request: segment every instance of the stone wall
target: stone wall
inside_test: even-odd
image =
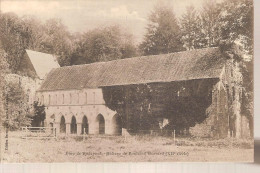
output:
[[[228,133],[228,117],[225,109],[226,103],[226,99],[225,92],[221,81],[214,85],[214,86],[212,90],[212,100],[211,104],[204,113],[208,116],[207,117],[202,123],[197,124],[193,127],[190,128],[190,133],[192,136],[203,137],[226,137]]]
[[[241,113],[242,89],[241,85],[242,79],[242,75],[240,71],[238,62],[234,61],[233,59],[229,59],[226,64],[222,74],[219,82],[214,87],[212,93],[212,103],[210,107],[209,106],[210,111],[206,120],[201,123],[194,126],[196,127],[191,127],[190,130],[191,135],[203,137],[207,137],[211,136],[212,137],[223,138],[228,137],[245,138],[250,136],[250,132],[248,119],[244,116]]]
[[[46,119],[46,126],[52,126],[57,128],[57,133],[61,132],[60,130],[62,125],[61,122],[62,116],[65,120],[66,127],[66,134],[72,133],[71,129],[72,127],[72,119],[76,119],[76,126],[78,136],[82,133],[82,127],[84,123],[84,116],[88,123],[88,134],[100,134],[100,117],[104,119],[104,134],[114,134],[119,131],[115,129],[121,125],[116,124],[116,119],[114,118],[119,118],[116,113],[105,106],[105,103],[103,98],[102,89],[84,89],[82,90],[63,90],[53,91],[37,92],[37,97],[40,101],[40,103],[45,105]]]

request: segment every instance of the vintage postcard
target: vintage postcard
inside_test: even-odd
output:
[[[0,0],[0,77],[1,163],[53,162],[254,162],[253,105],[253,47],[254,5],[253,0],[134,0],[99,0],[22,0],[18,1]]]

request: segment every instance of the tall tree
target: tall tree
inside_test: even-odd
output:
[[[133,40],[133,36],[127,32],[123,32],[119,26],[108,26],[110,27],[100,28],[88,32],[82,35],[79,35],[80,38],[76,41],[76,47],[74,55],[73,53],[71,64],[81,64],[97,62],[103,61],[107,61],[132,57],[136,55],[136,49]]]
[[[33,112],[32,121],[31,125],[34,127],[43,127],[44,125],[44,121],[46,118],[45,107],[44,105],[40,105],[39,102],[35,101],[33,105]]]
[[[105,87],[102,88],[106,105],[111,109],[116,111],[120,115],[122,116],[123,123],[123,127],[133,132],[139,130],[149,132],[149,130],[156,130],[160,129],[159,122],[165,118],[169,120],[169,124],[164,128],[172,130],[180,130],[194,126],[197,123],[201,123],[207,116],[206,110],[211,103],[210,97],[207,95],[211,92],[209,88],[217,81],[213,79],[203,84],[199,81],[188,82],[184,81],[178,83],[174,82],[170,83],[152,84],[144,84],[127,86]],[[198,88],[195,93],[194,87]]]
[[[64,24],[63,24],[61,20],[57,19],[51,19],[47,21],[46,22],[43,27],[45,36],[44,35],[44,39],[42,43],[43,49],[47,52],[56,55],[59,63],[61,66],[70,65],[70,56],[73,50],[72,37],[71,35]]]
[[[4,95],[5,87],[6,86],[5,83],[5,75],[8,71],[8,64],[6,60],[6,58],[7,54],[5,52],[2,47],[1,40],[0,41],[0,116],[1,114],[0,119],[1,121],[5,116],[5,99]]]
[[[234,42],[239,45],[242,51],[241,56],[242,61],[240,62],[241,67],[240,69],[243,75],[243,84],[242,82],[243,92],[241,108],[242,114],[248,118],[250,126],[251,134],[253,137],[253,76],[253,33],[254,35],[253,27],[254,19],[253,21],[254,16],[253,0],[226,0],[219,4],[219,8],[221,9],[220,21],[221,37],[223,39],[229,40],[230,42]]]
[[[20,87],[19,83],[15,82],[6,82],[6,89],[4,95],[4,100],[9,103],[4,106],[8,106],[8,119],[7,121],[6,116],[2,117],[2,119],[4,123],[4,125],[7,125],[13,130],[17,129],[23,126],[29,126],[31,122],[31,117],[27,103],[26,99],[27,99],[26,95],[22,87]]]
[[[188,50],[195,49],[203,47],[204,43],[203,44],[201,39],[202,35],[201,24],[201,19],[198,13],[195,9],[194,6],[188,6],[186,9],[186,11],[182,16],[180,19],[181,28],[182,36],[182,40],[184,44],[184,47]]]
[[[11,68],[12,72],[16,73],[20,64],[21,59],[23,56],[28,45],[28,41],[29,35],[28,29],[22,20],[16,15],[12,13],[4,13],[6,14],[1,14],[0,19],[0,32],[1,36],[0,38],[3,44],[3,48],[7,54],[7,61],[10,65],[10,70]]]
[[[42,52],[46,52],[46,51],[43,44],[46,39],[47,35],[44,33],[43,24],[36,18],[32,16],[24,16],[20,19],[23,21],[27,28],[29,33],[28,42],[29,42],[27,48],[28,49]]]
[[[229,39],[230,41],[234,41],[241,45],[242,46],[244,50],[248,51],[248,53],[252,55],[253,53],[253,31],[254,21],[253,0],[226,0],[218,6],[221,10],[220,21],[221,35],[222,39]]]
[[[220,13],[220,8],[218,8],[218,4],[217,4],[216,0],[205,0],[201,13],[202,23],[202,27],[201,25],[203,35],[202,36],[202,43],[205,45],[202,47],[212,47],[217,46],[220,39],[220,23],[219,19]]]
[[[167,53],[176,52],[183,50],[183,48],[181,40],[181,31],[174,13],[172,8],[168,6],[164,5],[159,5],[154,7],[154,9],[149,16],[148,21],[149,19],[148,27],[147,25],[146,32],[143,42],[141,43],[140,48],[144,55],[151,55]]]
[[[121,28],[122,35],[121,36],[121,46],[120,50],[122,54],[122,55],[121,59],[134,57],[138,55],[137,49],[134,41],[133,35],[129,33],[126,31],[123,32]]]

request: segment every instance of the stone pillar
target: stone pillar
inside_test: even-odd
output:
[[[77,123],[77,135],[81,135],[82,125],[82,123]]]
[[[66,123],[66,135],[70,134],[71,133],[71,129],[70,131],[71,127],[71,124],[70,123]]]
[[[88,126],[89,130],[89,134],[96,134],[95,131],[96,126],[96,122],[93,120],[91,121],[89,121]]]
[[[99,134],[99,122],[94,121],[92,124],[92,129],[93,131],[92,130],[93,134]]]
[[[112,125],[113,127],[112,121],[111,121],[107,119],[105,119],[105,134],[109,134],[112,135],[113,134],[112,129]]]
[[[235,98],[233,106],[233,110],[236,118],[235,121],[235,137],[237,138],[241,138],[241,111],[240,107],[241,107],[239,95],[239,88],[237,87],[235,87]]]

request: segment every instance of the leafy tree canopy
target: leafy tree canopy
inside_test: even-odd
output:
[[[20,86],[19,83],[13,82],[8,82],[3,90],[4,92],[4,99],[3,97],[5,111],[4,109],[5,114],[1,114],[2,116],[1,115],[2,123],[3,121],[5,127],[7,126],[12,129],[10,130],[15,130],[20,128],[24,126],[29,126],[31,122],[31,118],[28,105],[27,104],[27,100],[26,102],[27,97],[24,91]],[[8,112],[8,120],[7,117],[6,112],[7,114]]]
[[[33,105],[33,111],[32,120],[32,124],[30,124],[34,127],[39,127],[45,125],[43,124],[45,119],[46,119],[45,107],[44,105],[40,105],[39,102],[35,101]]]
[[[183,48],[181,40],[181,31],[177,21],[177,19],[173,11],[173,9],[166,5],[165,4],[161,5],[158,4],[153,10],[149,16],[148,20],[149,20],[143,42],[141,43],[140,48],[144,55],[149,55],[162,54],[176,52],[183,50]]]
[[[109,27],[99,28],[85,33],[80,37],[76,43],[76,50],[72,57],[72,64],[81,64],[97,62],[104,61],[108,61],[117,59],[121,59],[136,56],[137,52],[133,42],[133,37],[132,35],[122,31],[122,29],[118,26],[111,26]]]

